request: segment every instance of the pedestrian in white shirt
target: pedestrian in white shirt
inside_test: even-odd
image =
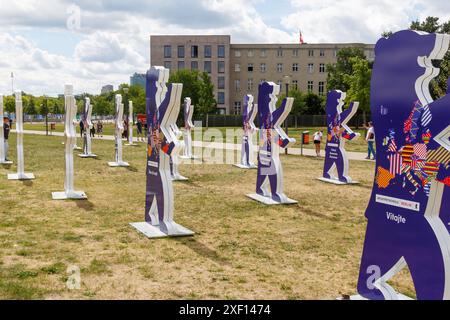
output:
[[[323,135],[322,131],[318,131],[314,133],[313,138],[316,152],[316,156],[319,157],[320,157],[320,152],[321,148],[320,148],[322,140]]]
[[[374,129],[373,124],[374,123],[370,122],[368,123],[368,127],[366,127],[367,131],[366,140],[368,144],[368,156],[365,158],[368,159],[375,160],[376,154],[374,147],[375,139],[375,133]],[[373,154],[373,158],[371,158],[371,154]]]

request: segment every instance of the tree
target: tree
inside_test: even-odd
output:
[[[5,96],[4,99],[4,108],[6,112],[11,113],[15,113],[15,97],[12,95],[8,96]]]
[[[42,100],[42,102],[40,104],[40,108],[39,113],[44,116],[48,115],[49,111],[48,102],[48,100],[45,96]]]
[[[35,102],[35,98],[33,96],[29,95],[23,94],[22,101],[23,99],[23,109],[25,114],[32,115],[36,115],[37,113]]]
[[[431,81],[430,87],[430,91],[433,98],[436,99],[444,95],[447,91],[448,84],[447,81],[450,75],[450,51],[448,51],[442,61],[433,61],[433,65],[438,68],[440,68],[440,72],[438,76]],[[412,22],[410,28],[411,30],[424,31],[430,33],[441,33],[450,34],[450,20],[442,24],[439,23],[439,18],[430,16],[425,19],[426,20],[421,22],[417,21]]]
[[[305,95],[304,99],[306,107],[305,113],[303,114],[315,115],[324,114],[325,112],[325,97],[317,95],[317,94],[310,92]]]
[[[105,95],[99,95],[94,97],[92,102],[93,104],[93,114],[100,115],[108,115],[113,114],[114,109],[112,103],[108,101],[107,96]]]
[[[217,111],[216,106],[217,108],[217,103],[215,99],[214,90],[214,86],[211,81],[209,74],[204,71],[201,75],[201,87],[197,111],[194,107],[194,113],[198,114],[203,115]]]
[[[344,80],[344,75],[349,75],[353,73],[353,66],[350,60],[351,58],[358,57],[362,59],[365,59],[364,51],[359,48],[343,48],[338,51],[337,56],[337,64],[328,64],[327,67],[328,72],[327,81],[327,85],[328,91],[335,90],[341,90],[345,92],[348,90],[348,86]]]
[[[169,83],[182,83],[183,87],[182,100],[187,97],[191,97],[191,101],[194,106],[194,115],[204,115],[212,112],[216,110],[216,105],[217,105],[214,94],[214,86],[211,81],[210,76],[205,72],[201,73],[196,70],[178,70],[170,75]]]
[[[370,112],[370,87],[372,71],[368,61],[358,57],[349,59],[352,66],[353,72],[349,76],[348,74],[344,75],[344,81],[349,88],[347,91],[347,101],[359,101],[359,108],[365,115],[365,112]]]

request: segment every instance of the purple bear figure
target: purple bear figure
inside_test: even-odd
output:
[[[404,267],[409,267],[418,299],[450,299],[450,171],[450,123],[450,93],[433,102],[429,89],[430,81],[440,73],[433,65],[431,60],[441,60],[449,47],[450,35],[430,34],[408,30],[399,32],[378,41],[371,85],[371,110],[376,136],[376,176],[370,201],[366,213],[368,221],[358,283],[358,293],[367,299],[398,299],[398,294],[386,282]]]
[[[276,109],[277,96],[280,91],[280,86],[271,82],[263,82],[259,85],[258,104],[258,112],[260,127],[260,143],[258,155],[258,166],[256,191],[256,195],[248,195],[253,199],[268,204],[291,204],[297,202],[288,198],[283,191],[283,173],[280,158],[279,159],[280,148],[286,148],[295,143],[296,139],[288,137],[280,126],[286,118],[291,110],[294,98],[288,98],[284,99],[280,107]]]
[[[328,129],[327,138],[327,142],[325,152],[326,153],[322,181],[336,183],[345,184],[353,182],[351,178],[348,175],[349,163],[345,149],[345,140],[352,140],[361,135],[358,133],[354,133],[347,125],[348,121],[356,114],[360,102],[352,102],[347,110],[343,110],[344,101],[346,97],[346,93],[336,90],[328,92],[326,107]],[[333,177],[331,171],[336,168],[338,178]]]

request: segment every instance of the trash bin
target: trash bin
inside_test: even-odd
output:
[[[308,131],[303,131],[302,134],[302,144],[304,145],[308,145],[310,142],[310,132]]]

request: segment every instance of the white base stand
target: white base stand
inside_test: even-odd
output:
[[[138,144],[134,143],[127,143],[123,145],[127,146],[131,146],[135,147],[140,146]]]
[[[18,174],[8,174],[8,180],[31,180],[35,179],[35,177],[33,173],[25,173],[20,175]]]
[[[108,162],[108,165],[111,167],[128,167],[130,166],[129,163],[125,162]]]
[[[82,148],[77,146],[76,146],[72,149],[75,150],[82,150]]]
[[[256,169],[258,168],[257,165],[247,166],[240,164],[234,164],[234,166],[239,168],[242,169]]]
[[[175,177],[171,177],[172,181],[187,181],[190,180],[186,177],[182,176],[177,176]]]
[[[196,156],[189,157],[185,156],[179,156],[180,159],[191,160],[201,160],[201,158]]]
[[[8,165],[13,164],[13,161],[2,161],[4,162],[0,162],[0,165]]]
[[[358,184],[360,183],[357,181],[353,181],[346,183],[341,181],[336,178],[332,178],[330,179],[322,177],[318,178],[317,179],[323,182],[330,183],[338,185]]]
[[[79,157],[84,158],[95,158],[98,156],[94,154],[78,154]]]
[[[290,204],[296,204],[299,202],[294,200],[288,198],[287,201],[283,202],[278,202],[274,200],[271,198],[267,197],[257,194],[248,194],[247,197],[262,203],[266,205],[271,205]]]
[[[87,199],[87,197],[84,191],[74,191],[70,193],[62,192],[52,192],[52,199],[55,200],[63,200],[70,199],[83,200]]]
[[[415,300],[411,298],[402,294],[398,293],[397,294],[397,300],[408,301]],[[350,300],[361,301],[368,300],[368,299],[363,297],[360,295],[355,295],[350,297]],[[342,300],[341,298],[340,300]]]
[[[180,225],[173,223],[173,225],[176,225],[177,232],[174,234],[166,234],[161,231],[158,227],[159,226],[154,226],[149,223],[145,222],[140,222],[136,223],[130,223],[131,227],[132,226],[147,237],[150,238],[162,238],[172,236],[170,237],[187,236],[192,236],[196,233]]]

